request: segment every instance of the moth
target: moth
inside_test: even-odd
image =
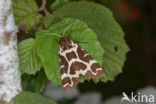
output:
[[[88,53],[82,48],[77,44],[72,41],[72,40],[67,37],[64,36],[60,38],[59,45],[60,45],[59,56],[60,69],[62,84],[64,89],[67,90],[68,90],[72,89],[78,85],[79,81],[79,76],[82,75],[88,78],[89,79],[94,78],[98,78],[103,76],[104,74],[101,67],[97,62],[97,61],[93,59],[89,53]]]

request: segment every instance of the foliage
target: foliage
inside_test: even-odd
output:
[[[49,12],[52,11],[50,15],[45,15],[45,11],[39,12],[39,5],[41,1],[35,2],[38,0],[13,0],[13,5],[16,23],[20,29],[24,25],[25,31],[26,29],[27,34],[31,35],[32,37],[28,39],[25,39],[18,44],[19,52],[20,66],[20,70],[22,74],[22,86],[25,91],[29,91],[37,93],[41,93],[46,81],[49,80],[55,84],[61,84],[60,76],[59,61],[59,54],[58,56],[59,48],[59,39],[63,36],[67,36],[82,47],[84,49],[100,64],[101,64],[104,72],[105,76],[101,79],[96,80],[97,83],[100,80],[105,82],[109,80],[114,80],[117,75],[122,72],[122,68],[124,64],[126,58],[126,54],[129,50],[129,49],[124,39],[124,33],[121,28],[115,20],[111,11],[104,6],[88,1],[95,1],[93,0],[69,0],[67,3],[63,0],[57,0],[52,4],[48,7],[50,8]],[[34,103],[32,97],[36,96],[36,97],[40,99],[35,99],[38,104],[42,104],[42,102],[47,102],[47,104],[53,104],[48,99],[43,98],[39,95],[28,92],[23,92],[15,97],[15,104],[27,104],[22,101],[25,101],[24,97],[29,96],[28,99],[31,101],[26,103],[29,104]],[[44,24],[42,28],[35,26],[40,24]],[[81,83],[86,79],[83,77],[81,77]],[[44,10],[46,9],[44,6]]]
[[[59,53],[59,46],[58,42],[60,37],[63,36],[67,36],[71,38],[72,40],[76,42],[89,53],[91,54],[93,58],[94,58],[100,63],[102,63],[103,59],[102,60],[103,52],[104,52],[103,49],[97,40],[96,34],[83,22],[76,19],[70,19],[66,18],[68,19],[63,19],[63,20],[53,25],[47,30],[42,30],[38,32],[37,31],[36,38],[38,55],[40,56],[41,60],[47,76],[49,80],[50,80],[54,83],[59,84],[61,83],[60,77],[59,62],[58,51]],[[94,48],[90,48],[93,46],[94,46]],[[95,51],[96,48],[96,53]],[[49,52],[51,53],[46,53]]]
[[[34,75],[23,74],[22,77],[22,85],[23,91],[29,91],[37,93],[41,93],[43,89],[45,84],[46,84],[47,80],[47,78],[43,69],[42,69],[39,71]]]
[[[16,24],[21,28],[25,28],[22,30],[28,31],[40,22],[43,16],[37,12],[39,8],[35,1],[36,0],[13,0],[13,7],[15,18]]]
[[[14,104],[56,104],[56,103],[40,95],[34,93],[28,92],[23,92],[19,94],[15,97],[14,102]]]
[[[25,39],[24,41],[20,42],[19,46],[18,44],[19,53],[20,57],[19,56],[20,65],[19,69],[20,69],[22,75],[23,73],[30,74],[34,74],[38,71],[39,71],[41,67],[41,63],[39,58],[36,52],[37,51],[36,48],[36,44],[34,40],[35,39],[29,38],[31,39]]]
[[[73,2],[75,3],[70,3],[57,10],[54,12],[55,16],[61,19],[62,18],[68,17],[72,18],[76,18],[82,21],[86,22],[89,27],[94,30],[100,43],[105,51],[104,55],[103,56],[103,68],[105,71],[106,75],[103,80],[105,81],[110,80],[114,80],[115,76],[119,74],[120,73],[126,57],[125,56],[129,49],[125,42],[124,37],[124,33],[120,27],[114,19],[111,12],[106,8],[102,6],[98,5],[94,3],[80,2]]]

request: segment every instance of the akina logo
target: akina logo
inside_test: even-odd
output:
[[[148,95],[139,93],[135,94],[136,93],[131,92],[131,94],[129,97],[125,92],[121,93],[123,94],[123,96],[121,100],[121,102],[125,102],[126,101],[134,103],[132,102],[146,103],[144,102],[149,103],[153,104],[155,102],[155,98],[154,95],[150,94],[152,95]]]

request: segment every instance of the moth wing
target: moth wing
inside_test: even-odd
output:
[[[74,46],[69,46],[67,47],[71,49],[66,50],[65,49],[62,54],[61,50],[64,50],[62,49],[60,48],[60,64],[61,78],[63,87],[65,90],[69,90],[72,89],[78,85],[79,81],[79,76],[80,74],[83,75],[89,79],[92,78],[98,78],[103,76],[104,75],[101,67],[96,61],[96,60],[93,59],[90,54],[88,54],[85,50],[80,47],[76,43],[68,41],[68,43],[70,43]]]
[[[78,85],[79,81],[79,74],[78,67],[79,65],[75,62],[71,64],[70,70],[68,73],[68,69],[69,65],[66,58],[65,57],[60,55],[60,64],[61,66],[60,67],[62,84],[64,89],[66,90],[70,90],[74,88]]]
[[[81,61],[82,60],[86,66],[86,68],[85,69],[81,69],[80,71],[80,75],[81,74],[88,78],[88,79],[93,78],[99,78],[104,76],[104,74],[100,65],[101,64],[96,63],[98,62],[92,58],[90,54],[88,54],[85,50],[80,47],[78,47],[77,50],[78,55]]]

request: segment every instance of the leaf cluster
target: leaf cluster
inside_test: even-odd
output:
[[[25,33],[22,32],[20,35],[25,34],[30,38],[23,38],[25,39],[18,44],[20,64],[19,68],[21,72],[23,91],[29,91],[37,93],[41,93],[44,86],[48,80],[55,84],[61,84],[59,64],[59,54],[58,56],[59,48],[59,44],[58,44],[60,37],[64,36],[68,37],[78,44],[84,49],[101,65],[105,75],[102,79],[94,80],[96,82],[101,81],[105,82],[109,80],[114,80],[117,75],[122,72],[122,68],[124,64],[126,58],[126,54],[129,50],[129,49],[124,39],[124,33],[120,26],[115,20],[111,11],[107,8],[101,5],[91,2],[71,0],[67,2],[63,0],[56,0],[50,5],[48,9],[49,11],[49,15],[44,15],[44,13],[40,11],[40,1],[30,0],[13,0],[13,8],[15,16],[15,20],[17,25],[20,29],[24,30]],[[37,96],[29,92],[24,92],[20,95],[17,95],[17,98],[15,98],[17,102],[22,101],[24,97],[30,95],[30,99],[31,103],[33,102],[31,96]],[[86,79],[83,77],[81,77],[81,83]],[[39,97],[38,102],[42,99],[40,95],[36,95]],[[52,103],[48,103],[44,97],[43,101],[47,102],[47,104],[54,104]],[[25,104],[24,102],[19,104]]]

